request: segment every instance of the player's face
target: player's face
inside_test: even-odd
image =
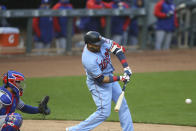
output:
[[[16,81],[16,86],[19,90],[20,94],[18,95],[22,96],[24,88],[26,87],[25,84],[25,82],[23,81]]]
[[[87,47],[90,51],[95,52],[100,52],[100,46],[92,44],[87,44]]]

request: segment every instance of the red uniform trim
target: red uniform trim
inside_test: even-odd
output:
[[[58,3],[54,5],[52,9],[54,10],[58,10],[62,4],[60,3]]]
[[[95,0],[88,0],[86,4],[86,7],[89,9],[97,9],[108,8],[112,8],[111,2],[109,3],[108,3],[101,1],[100,4],[97,4]],[[106,26],[106,22],[105,17],[101,17],[100,20],[102,29],[103,28]]]
[[[102,1],[101,3],[103,4],[105,8],[112,8],[112,6],[113,2],[106,2]]]
[[[124,31],[127,30],[130,24],[131,20],[129,17],[127,17],[123,26],[123,29]]]
[[[39,26],[39,18],[33,18],[33,29],[37,36],[40,37],[41,35],[40,29]]]
[[[114,45],[117,45],[118,48],[122,49],[122,51],[124,54],[126,50],[124,46],[120,46],[117,42],[113,41],[112,47],[112,49]]]
[[[12,125],[8,123],[9,124],[4,124],[2,128],[2,129],[8,126],[8,125],[18,130],[20,128],[18,126],[14,125]]]
[[[95,0],[88,0],[86,4],[86,7],[89,9],[99,9],[103,8],[103,5],[99,4],[96,4]]]
[[[174,19],[174,23],[175,27],[179,28],[177,27],[179,27],[179,22],[177,18],[176,12],[175,10]]]
[[[58,17],[54,17],[53,20],[54,28],[55,32],[60,32],[61,30],[61,28],[59,22]],[[57,3],[58,4],[54,5],[52,9],[54,10],[58,10],[61,6],[72,7],[72,5],[71,4],[67,4]]]
[[[122,59],[121,62],[121,64],[127,63],[126,59]]]
[[[118,48],[122,48],[121,47],[117,42],[113,41],[113,45],[117,45]]]
[[[12,94],[12,101],[11,105],[9,105],[6,109],[6,114],[10,113],[11,108],[13,103],[14,97],[15,96],[13,92]]]
[[[124,2],[121,2],[124,4],[122,5],[126,7],[124,8],[129,8],[129,5]]]
[[[54,28],[55,32],[60,32],[61,31],[60,26],[58,19],[58,17],[54,17],[53,20]],[[60,8],[61,4],[62,3],[56,3],[58,4],[54,5],[52,9],[54,10],[58,10]]]
[[[118,81],[118,77],[117,76],[113,76],[113,81]]]
[[[165,18],[168,16],[166,14],[162,12],[162,6],[164,2],[164,0],[160,0],[155,6],[154,15],[159,18]]]
[[[101,17],[100,19],[101,23],[101,27],[104,28],[106,26],[106,22],[105,17]]]

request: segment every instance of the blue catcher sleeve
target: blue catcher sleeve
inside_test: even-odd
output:
[[[40,113],[39,112],[38,107],[34,107],[29,105],[25,105],[19,110],[25,113],[34,114]]]
[[[9,95],[6,93],[2,91],[0,91],[0,104],[2,105],[6,105],[6,106],[11,104],[12,102],[12,101]]]

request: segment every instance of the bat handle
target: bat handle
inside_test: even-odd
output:
[[[125,81],[123,87],[122,91],[125,91],[125,88],[127,84],[127,81]]]

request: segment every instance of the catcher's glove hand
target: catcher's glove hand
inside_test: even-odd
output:
[[[40,103],[38,107],[39,113],[40,113],[44,115],[49,115],[50,114],[50,110],[47,105],[47,104],[49,100],[49,96],[45,96]]]

